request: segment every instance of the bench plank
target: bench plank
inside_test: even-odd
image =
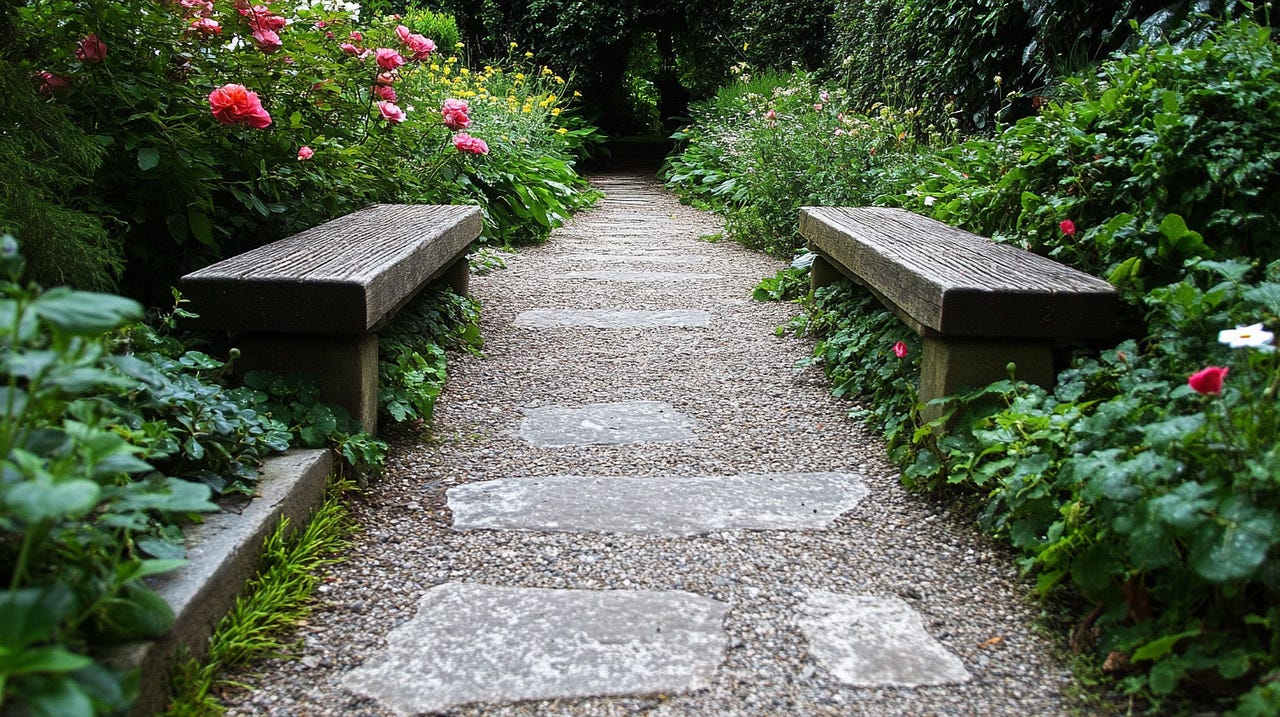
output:
[[[937,221],[897,208],[803,207],[799,224],[811,247],[833,260],[833,264],[870,288],[923,334],[968,337],[1096,339],[1113,334],[1119,295],[1108,282],[1013,246],[1001,244]]]
[[[457,263],[481,230],[481,210],[473,206],[381,204],[330,221],[284,239],[219,262],[182,277],[183,291],[200,317],[196,324],[202,328],[265,332],[357,335],[372,332],[422,287]]]

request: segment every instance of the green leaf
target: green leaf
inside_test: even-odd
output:
[[[1133,652],[1131,660],[1137,662],[1148,660],[1158,660],[1171,653],[1176,643],[1183,639],[1199,635],[1202,630],[1194,629],[1171,635],[1167,635],[1147,643]]]
[[[138,582],[134,582],[125,585],[120,595],[102,601],[98,615],[99,625],[103,636],[112,640],[130,641],[141,639],[154,639],[162,636],[171,629],[174,621],[174,611],[164,599]]]
[[[42,647],[20,651],[0,660],[0,672],[15,675],[37,673],[62,673],[73,672],[93,664],[93,660],[85,656],[73,653],[60,647]]]
[[[10,488],[5,497],[5,504],[19,517],[28,522],[37,522],[50,519],[72,518],[85,514],[97,504],[101,490],[97,483],[84,479],[73,479],[55,482],[51,476],[45,474],[37,478],[25,481]]]
[[[194,207],[187,210],[187,221],[193,236],[202,244],[212,248],[217,249],[218,245],[213,235],[213,229],[212,224],[208,216]]]
[[[90,699],[76,681],[65,675],[59,675],[51,679],[39,681],[29,688],[24,684],[23,699],[31,709],[31,713],[39,717],[94,717],[96,712]]]
[[[137,163],[140,170],[145,171],[151,170],[159,164],[160,154],[156,148],[150,147],[139,149],[137,156]]]
[[[143,317],[143,306],[134,300],[114,295],[74,290],[66,287],[58,287],[47,291],[32,303],[32,308],[39,317],[55,329],[67,334],[85,336],[98,335],[137,321]]]
[[[1245,300],[1263,305],[1271,314],[1280,315],[1280,283],[1264,282],[1253,288],[1247,290],[1242,294]]]
[[[1205,579],[1219,583],[1251,577],[1264,562],[1271,545],[1271,534],[1275,522],[1260,518],[1248,522],[1232,524],[1224,528],[1216,523],[1207,523],[1197,532],[1193,540],[1190,555],[1191,566]]]
[[[1178,682],[1186,675],[1186,666],[1179,660],[1175,658],[1157,662],[1149,672],[1149,684],[1153,693],[1160,695],[1172,693],[1176,689]]]
[[[49,586],[0,591],[0,647],[16,651],[38,641],[49,639],[57,626],[77,608],[77,601],[73,592],[65,585],[58,583]]]

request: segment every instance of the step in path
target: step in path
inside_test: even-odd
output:
[[[393,434],[389,469],[356,507],[363,529],[349,557],[322,585],[316,613],[299,631],[301,658],[267,664],[254,691],[231,696],[231,715],[1066,715],[1069,672],[1031,623],[1036,612],[1009,558],[941,504],[904,492],[876,437],[846,415],[850,405],[832,397],[819,369],[793,367],[812,349],[808,341],[774,336],[796,307],[750,301],[751,287],[782,264],[736,246],[703,239],[721,230],[714,217],[682,206],[649,176],[629,173],[593,177],[607,199],[556,232],[548,244],[511,255],[506,269],[472,278],[472,291],[484,304],[485,355],[456,359],[430,435]]]

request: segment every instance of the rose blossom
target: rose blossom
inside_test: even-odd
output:
[[[298,149],[297,159],[300,161],[310,160],[314,155],[314,151],[308,146],[303,145]]]
[[[437,48],[434,42],[420,34],[413,33],[406,27],[402,25],[397,25],[396,30],[397,34],[402,42],[413,52],[412,57],[413,61],[420,61],[429,57]]]
[[[442,106],[441,112],[444,125],[452,130],[464,129],[470,126],[471,122],[469,118],[469,107],[467,102],[463,100],[453,99],[446,99]]]
[[[356,55],[360,54],[360,50],[354,45],[350,43],[341,43],[339,47],[341,51],[349,55]]]
[[[1076,233],[1076,228],[1074,223],[1071,219],[1067,219],[1060,222],[1059,227],[1062,233],[1067,236],[1074,236]]]
[[[375,55],[375,59],[379,67],[385,70],[389,71],[399,67],[405,64],[405,60],[396,50],[388,48],[377,48]]]
[[[404,121],[407,116],[405,112],[392,102],[386,101],[378,101],[376,104],[383,118],[390,124],[398,124]]]
[[[79,43],[74,53],[76,57],[82,61],[92,63],[99,63],[103,61],[107,53],[107,47],[103,41],[95,34],[87,34]]]
[[[459,132],[453,138],[453,143],[456,149],[460,152],[481,155],[485,155],[489,153],[488,144],[481,139],[471,136],[464,132]]]
[[[69,86],[70,82],[67,78],[54,74],[48,71],[41,71],[34,74],[33,78],[39,82],[38,92],[49,94],[58,89]]]
[[[256,92],[250,91],[240,84],[229,83],[211,92],[209,96],[211,111],[216,120],[224,124],[246,124],[258,130],[270,125],[272,121],[270,116],[263,107]]]
[[[218,22],[208,17],[199,17],[191,22],[189,26],[189,31],[206,36],[220,34],[222,28]]]
[[[909,349],[905,342],[897,341],[892,348],[893,352],[897,358],[901,359],[907,357]]]
[[[378,99],[393,103],[397,101],[397,95],[394,89],[388,85],[376,85],[372,87],[372,92]]]
[[[1209,366],[1190,376],[1187,384],[1198,393],[1209,395],[1217,395],[1221,393],[1224,380],[1230,369],[1223,367]]]
[[[271,53],[281,48],[282,44],[278,34],[275,31],[260,27],[253,31],[252,36],[255,43],[264,53]]]

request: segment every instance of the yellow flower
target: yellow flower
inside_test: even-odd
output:
[[[523,55],[527,58],[532,58],[534,55],[531,51],[526,51]]]
[[[748,48],[749,47],[749,43],[744,43],[743,46],[743,51],[746,51]]]
[[[564,84],[565,80],[562,77],[558,76],[554,76],[554,81],[559,84]]]
[[[576,90],[573,92],[573,96],[576,97],[580,97],[582,96],[580,92]]]
[[[541,70],[541,74],[544,76],[548,76],[553,74],[551,70],[547,67],[544,66]]]
[[[512,49],[516,49],[514,48],[518,47],[518,43],[514,42],[512,42],[508,46]]]
[[[457,63],[458,59],[456,56],[450,56],[447,60],[448,65],[449,64],[453,64]]]
[[[550,113],[554,116],[559,116],[562,112],[563,111],[559,108],[553,108]]]
[[[463,42],[459,41],[455,43],[455,47],[460,49],[464,47],[465,46]]]
[[[567,133],[568,131],[566,128],[562,127],[556,130],[557,133],[562,135]]]
[[[514,76],[516,80],[521,80],[525,79],[525,75],[522,73],[516,73],[515,76]]]

